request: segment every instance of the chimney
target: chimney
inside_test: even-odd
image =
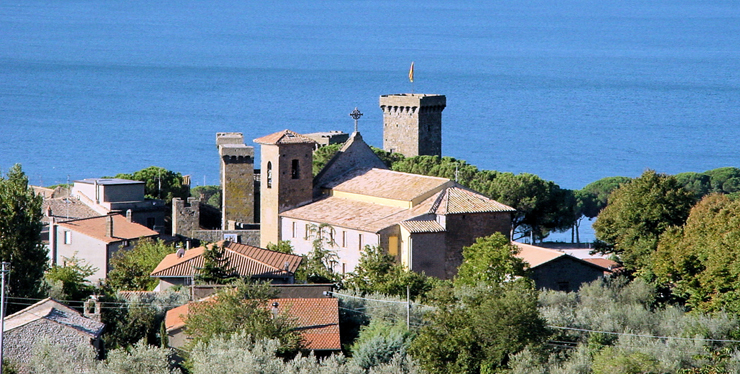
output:
[[[47,206],[46,215],[48,217],[52,217],[52,210],[50,206],[48,208]]]
[[[279,310],[278,307],[279,305],[277,301],[274,301],[272,305],[272,309],[271,311],[273,315],[273,319],[275,319],[277,318],[279,314]]]
[[[96,321],[101,322],[101,308],[99,300],[97,295],[91,295],[89,299],[85,302],[84,307],[83,313],[84,317],[92,319]]]
[[[127,221],[131,223],[132,221],[132,210],[130,209],[129,208],[126,212],[126,217]]]
[[[106,216],[105,235],[107,237],[113,237],[113,217],[112,215],[108,215]]]

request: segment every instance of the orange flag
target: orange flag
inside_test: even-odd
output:
[[[413,84],[414,78],[414,62],[412,62],[410,67],[409,74],[409,79]]]

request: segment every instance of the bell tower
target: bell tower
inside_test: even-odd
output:
[[[218,132],[216,136],[216,142],[220,158],[220,183],[222,191],[222,230],[233,230],[241,224],[254,223],[254,147],[244,145],[243,133],[229,132]]]
[[[263,249],[270,243],[277,244],[280,239],[281,228],[279,214],[284,211],[307,203],[312,201],[313,189],[312,160],[313,152],[316,142],[304,136],[289,130],[288,129],[253,140],[260,145],[261,158],[260,207],[260,245]]]
[[[446,106],[446,99],[445,95],[423,94],[394,94],[380,96],[380,107],[383,112],[383,150],[400,153],[407,157],[422,155],[436,155],[441,156],[442,140],[442,112]]]

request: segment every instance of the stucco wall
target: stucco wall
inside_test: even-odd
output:
[[[56,264],[60,266],[64,266],[64,258],[78,257],[98,269],[95,273],[88,278],[91,282],[96,282],[100,279],[105,279],[107,273],[108,263],[108,252],[106,243],[101,241],[77,232],[71,231],[71,243],[65,245],[65,231],[70,231],[60,226],[55,226],[55,236],[57,252],[56,259]]]
[[[334,227],[334,238],[335,246],[327,249],[335,250],[339,258],[336,266],[334,270],[339,273],[346,272],[352,272],[357,265],[361,255],[360,249],[365,247],[366,245],[375,246],[379,245],[379,235],[375,233],[361,231],[339,227]],[[288,218],[283,217],[281,239],[290,241],[294,248],[296,254],[309,254],[313,249],[313,238],[306,235],[306,225],[314,225],[318,227],[319,223]],[[295,226],[295,233],[293,229]]]
[[[446,254],[445,239],[446,233],[440,232],[438,233],[415,233],[411,235],[412,256],[411,254],[412,262],[411,270],[419,273],[423,272],[427,275],[445,279],[446,275],[445,269],[446,267]]]

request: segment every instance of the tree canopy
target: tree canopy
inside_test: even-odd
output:
[[[639,177],[621,185],[610,195],[607,207],[602,210],[593,226],[598,240],[605,242],[604,252],[616,254],[627,270],[634,271],[647,270],[650,257],[657,248],[660,235],[672,226],[680,226],[684,223],[695,200],[694,195],[679,184],[675,177],[647,170]]]
[[[215,243],[214,244],[206,245],[203,253],[204,261],[203,267],[199,269],[199,273],[196,279],[202,282],[216,284],[228,284],[239,278],[234,268],[231,264],[229,258],[226,257],[226,248],[222,245]]]
[[[107,281],[107,285],[116,290],[137,290],[141,291],[154,289],[158,283],[157,279],[150,276],[151,273],[162,260],[167,255],[175,251],[174,247],[166,244],[162,240],[143,239],[138,241],[134,248],[128,251],[120,251],[115,254],[111,260],[111,265],[113,269],[108,273]]]
[[[8,294],[13,297],[44,298],[43,284],[44,274],[48,267],[48,261],[47,252],[41,240],[42,222],[42,197],[34,194],[28,184],[28,178],[22,170],[21,165],[17,164],[10,168],[5,176],[0,176],[0,261],[10,262],[11,267],[8,285]]]
[[[515,256],[518,252],[517,248],[503,235],[498,232],[490,236],[477,239],[475,243],[468,247],[463,247],[463,261],[454,280],[455,286],[476,286],[480,284],[491,285],[499,285],[516,277],[525,275],[524,262]]]
[[[189,186],[184,183],[184,179],[181,173],[168,170],[164,168],[155,166],[148,167],[130,174],[123,173],[115,175],[115,178],[134,180],[145,182],[145,196],[149,198],[165,200],[168,205],[174,197],[185,199],[189,196]]]
[[[684,227],[670,229],[662,236],[653,260],[653,270],[661,284],[667,285],[676,296],[685,299],[690,307],[704,311],[715,311],[726,310],[740,315],[740,200],[734,200],[724,195],[713,194],[707,196],[692,209]]]

